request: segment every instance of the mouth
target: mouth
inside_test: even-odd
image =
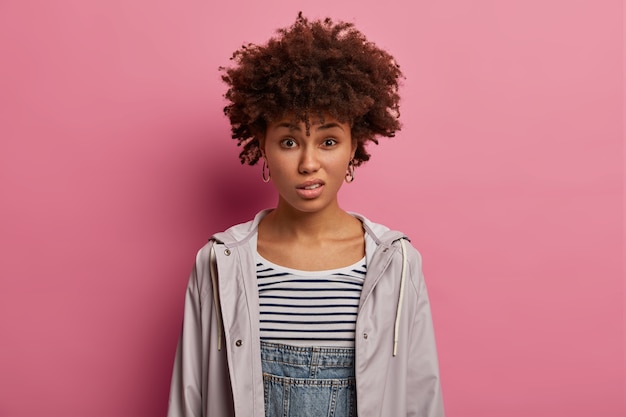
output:
[[[314,180],[308,181],[303,183],[296,186],[297,192],[301,198],[309,200],[314,199],[318,197],[322,194],[325,183],[320,180]]]
[[[318,188],[324,185],[324,182],[320,180],[311,180],[313,181],[308,181],[297,186],[296,187],[297,189],[308,190],[313,190]]]

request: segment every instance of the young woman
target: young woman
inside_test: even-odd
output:
[[[214,235],[199,252],[188,286],[182,334],[178,346],[170,394],[169,416],[252,417],[298,416],[421,417],[443,416],[437,357],[428,298],[421,270],[421,258],[404,234],[340,209],[337,194],[343,183],[355,180],[355,168],[370,158],[364,145],[380,136],[392,137],[399,128],[398,81],[402,74],[393,57],[370,42],[348,22],[309,21],[300,15],[293,26],[282,30],[264,45],[248,45],[233,54],[234,67],[222,68],[229,103],[224,112],[231,121],[233,137],[242,145],[241,161],[252,165],[262,160],[262,180],[274,184],[279,195],[276,208],[259,213],[253,220]]]

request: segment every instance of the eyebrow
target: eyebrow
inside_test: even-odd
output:
[[[337,127],[343,130],[343,127],[338,123],[334,122],[330,122],[319,126],[317,129],[318,130],[326,130]]]
[[[289,129],[290,130],[295,130],[299,131],[301,130],[299,126],[291,123],[289,122],[281,122],[275,126],[275,128],[279,128],[284,127]]]

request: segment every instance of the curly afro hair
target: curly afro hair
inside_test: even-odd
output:
[[[304,122],[308,131],[311,116],[316,116],[323,120],[325,115],[329,115],[342,122],[351,123],[351,136],[358,142],[353,164],[357,166],[371,158],[364,145],[369,141],[378,144],[377,136],[393,137],[400,128],[398,84],[402,74],[398,65],[390,54],[370,42],[351,23],[335,22],[330,19],[309,21],[300,12],[295,23],[291,27],[277,30],[277,36],[272,38],[264,45],[247,44],[235,52],[231,59],[237,65],[227,68],[221,66],[223,80],[229,87],[224,97],[230,102],[223,110],[230,120],[233,137],[243,149],[240,154],[241,162],[253,165],[262,157],[258,138],[265,134],[268,124],[287,115],[292,115],[295,122]]]

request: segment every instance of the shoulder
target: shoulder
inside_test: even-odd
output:
[[[208,265],[211,256],[211,252],[215,243],[215,239],[211,239],[199,249],[196,255],[196,266],[198,267],[204,265]]]
[[[414,246],[411,243],[410,237],[402,231],[392,229],[383,224],[375,222],[360,214],[356,213],[350,213],[361,221],[367,236],[377,246],[383,246],[391,248],[395,248],[399,251],[403,250],[401,242],[405,242],[406,255],[417,260],[421,263],[421,256]]]
[[[263,217],[268,214],[272,210],[264,210],[257,213],[253,219],[245,222],[234,225],[224,231],[213,234],[210,240],[219,243],[223,243],[229,247],[234,247],[245,243],[255,236],[258,229],[258,225]]]
[[[375,222],[360,213],[350,212],[350,214],[361,222],[363,227],[368,236],[372,238],[377,244],[381,243],[381,240],[385,234],[391,231],[390,228],[380,223]]]

